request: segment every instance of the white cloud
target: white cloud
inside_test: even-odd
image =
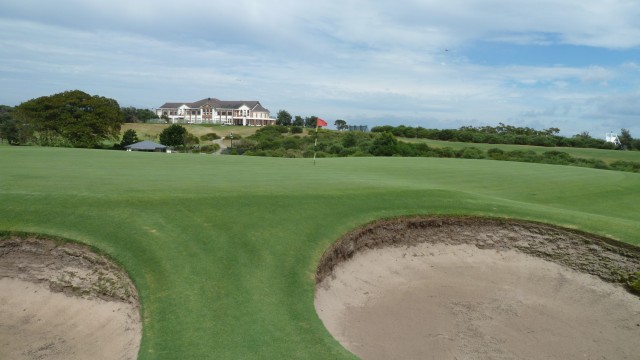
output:
[[[421,121],[454,126],[499,122],[564,124],[570,129],[597,125],[595,118],[605,113],[640,134],[639,126],[625,122],[636,114],[631,106],[640,83],[637,59],[632,57],[614,65],[596,62],[588,66],[562,65],[473,63],[464,50],[478,40],[497,44],[534,45],[541,51],[551,51],[548,45],[586,45],[603,50],[623,49],[635,55],[640,44],[640,4],[626,0],[508,1],[432,0],[376,1],[354,0],[332,1],[181,1],[121,0],[105,1],[69,0],[50,2],[24,0],[0,4],[0,47],[12,50],[0,52],[0,102],[15,104],[33,97],[75,88],[116,98],[121,104],[152,108],[166,101],[187,101],[206,97],[258,99],[274,112],[282,108],[303,116],[314,114],[356,121],[394,121],[417,124]]]

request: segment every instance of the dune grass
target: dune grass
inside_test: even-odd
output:
[[[140,292],[144,328],[140,359],[223,359],[266,358],[343,359],[354,358],[329,335],[318,318],[313,307],[315,268],[324,250],[341,235],[358,226],[380,218],[416,214],[473,214],[541,221],[593,232],[635,244],[640,244],[640,174],[562,166],[481,160],[425,158],[342,158],[320,159],[315,167],[311,159],[298,159],[128,152],[32,147],[1,147],[0,154],[0,231],[34,232],[81,241],[103,250],[126,267]]]

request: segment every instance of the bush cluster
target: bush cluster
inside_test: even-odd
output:
[[[372,132],[382,133],[389,132],[398,137],[431,139],[435,140],[476,143],[529,145],[551,147],[571,147],[584,148],[615,149],[615,145],[604,140],[594,138],[585,133],[579,134],[572,137],[565,137],[557,135],[559,128],[553,128],[538,130],[527,127],[516,127],[502,124],[495,127],[488,126],[478,127],[465,126],[458,129],[428,129],[420,127],[395,126],[381,126],[372,128]]]
[[[317,158],[330,157],[385,156],[457,158],[470,159],[485,159],[565,165],[635,172],[640,172],[640,163],[624,161],[618,161],[608,165],[601,160],[593,159],[576,158],[567,153],[553,150],[540,154],[530,150],[522,150],[506,151],[496,148],[490,149],[486,152],[478,148],[471,146],[456,150],[449,147],[436,148],[429,146],[425,143],[409,143],[400,141],[390,132],[338,132],[319,129],[317,146],[315,146],[316,135],[315,130],[310,132],[305,136],[290,134],[291,130],[285,126],[271,126],[259,129],[254,135],[234,143],[234,149],[227,149],[222,153],[255,156],[285,157],[294,158],[313,157],[315,152]]]
[[[215,140],[220,139],[220,135],[219,137],[216,133],[208,133],[206,134],[201,136],[200,139],[200,140],[205,141],[211,141]]]

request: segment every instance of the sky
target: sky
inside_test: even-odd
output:
[[[14,106],[30,99],[76,89],[117,100],[120,105],[154,109],[167,102],[191,102],[210,97],[225,100],[257,100],[274,114],[283,109],[294,115],[319,116],[331,123],[340,118],[352,125],[400,125],[445,128],[505,124],[543,129],[557,126],[566,137],[586,131],[595,137],[624,128],[640,138],[640,4],[637,0],[394,0],[327,0],[321,1],[293,0],[108,0],[24,0],[0,2],[0,104]]]

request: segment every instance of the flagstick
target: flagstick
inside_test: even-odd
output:
[[[316,155],[317,149],[316,151],[317,146],[318,134],[318,124],[316,127],[316,134],[314,146],[314,167],[316,164]]]

